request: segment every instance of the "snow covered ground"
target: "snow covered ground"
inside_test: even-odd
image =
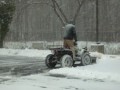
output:
[[[63,41],[55,41],[51,42],[45,41],[36,41],[22,42],[18,41],[20,42],[15,42],[8,41],[4,42],[4,48],[20,49],[24,49],[27,48],[32,49],[36,47],[33,47],[33,43],[37,43],[39,47],[39,48],[44,49],[48,48],[55,45],[62,46],[63,45]],[[100,43],[104,45],[104,52],[108,54],[120,54],[120,43],[118,42],[114,43],[116,42],[102,42]],[[78,47],[80,48],[84,48],[86,45],[88,49],[91,50],[91,45],[96,44],[96,42],[86,41],[78,41],[77,44],[78,42]]]
[[[49,50],[44,50],[30,49],[8,49],[2,48],[4,49],[0,49],[0,55],[9,56],[21,56],[34,57],[38,57],[43,58],[47,56],[45,55],[47,55],[52,52]]]
[[[46,73],[33,75],[20,77],[8,76],[0,76],[0,80],[5,80],[0,82],[0,90],[28,90],[26,89],[33,90],[73,90],[120,90],[120,55],[105,55],[95,52],[96,53],[91,53],[91,55],[96,56],[97,56],[97,63],[92,65],[85,66],[81,66],[68,68],[61,68],[53,69]],[[50,53],[52,53],[48,50],[43,50],[27,49],[23,50],[17,49],[0,49],[0,55],[19,56],[38,57],[45,58],[46,55]]]

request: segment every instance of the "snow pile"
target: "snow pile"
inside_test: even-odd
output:
[[[96,52],[90,52],[90,55],[93,57],[98,57],[96,58],[101,59],[103,55],[102,53]]]
[[[111,81],[120,82],[120,74],[107,73],[103,72],[105,73],[102,72],[89,70],[77,68],[61,68],[63,69],[52,70],[48,73],[50,73],[50,75],[57,76],[61,76],[59,77],[64,76],[68,78],[78,79],[87,80],[104,81],[102,82],[107,81]]]
[[[64,77],[63,76],[68,78],[72,78],[86,80],[92,80],[105,82],[104,81],[116,82],[120,82],[120,69],[119,71],[120,66],[119,63],[120,65],[120,60],[119,56],[109,56],[103,55],[101,59],[97,60],[97,63],[92,65],[77,67],[73,68],[75,67],[69,68],[62,68],[50,70],[49,73],[50,75],[60,77],[58,76],[62,77],[60,76]]]

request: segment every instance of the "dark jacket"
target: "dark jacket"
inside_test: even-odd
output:
[[[65,29],[64,32],[64,39],[70,40],[74,40],[77,41],[77,39],[75,27],[73,24],[67,24],[64,29]]]

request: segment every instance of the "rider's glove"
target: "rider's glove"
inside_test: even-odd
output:
[[[77,42],[74,42],[74,45],[77,46]]]

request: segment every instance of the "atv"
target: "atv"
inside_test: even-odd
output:
[[[90,54],[88,50],[86,49],[88,48],[76,49],[76,57],[74,61],[73,59],[73,55],[71,50],[70,49],[59,47],[61,48],[50,48],[50,49],[52,53],[52,54],[47,55],[46,60],[45,58],[45,63],[48,68],[53,68],[58,64],[62,65],[60,66],[63,67],[70,67],[74,66],[74,65],[76,61],[80,61],[80,65],[85,66],[85,65],[89,65],[96,62],[96,57],[94,57],[90,56]]]

